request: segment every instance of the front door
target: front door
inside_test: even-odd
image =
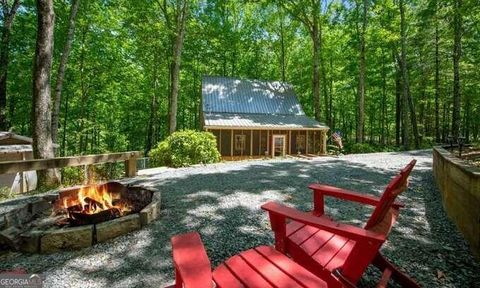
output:
[[[282,157],[285,156],[285,142],[286,136],[284,135],[274,135],[272,136],[273,140],[273,144],[272,155],[273,157],[282,156]]]

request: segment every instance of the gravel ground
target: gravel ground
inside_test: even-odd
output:
[[[399,197],[407,205],[383,249],[383,253],[426,287],[480,287],[480,265],[473,258],[465,241],[443,211],[439,192],[434,182],[431,169],[431,150],[405,153],[385,153],[349,155],[338,158],[326,157],[313,160],[279,160],[232,162],[178,169],[163,169],[156,171],[145,171],[133,181],[159,188],[162,192],[162,217],[144,229],[80,251],[58,253],[50,255],[29,255],[9,252],[0,256],[0,270],[21,267],[32,273],[44,273],[46,277],[46,287],[162,287],[173,282],[173,274],[169,237],[179,233],[196,230],[201,233],[209,256],[214,266],[240,251],[263,244],[271,244],[273,239],[265,212],[260,209],[260,205],[269,200],[281,201],[301,209],[309,209],[311,205],[311,194],[307,185],[313,182],[320,182],[372,194],[379,195],[390,178],[413,158],[419,160],[412,174],[410,189]],[[335,218],[346,222],[358,224],[367,219],[372,211],[351,204],[326,198],[327,213]],[[378,272],[370,268],[361,280],[360,287],[372,287]]]

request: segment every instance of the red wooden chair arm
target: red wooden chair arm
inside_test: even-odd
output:
[[[375,206],[380,202],[380,198],[378,197],[368,195],[332,186],[320,184],[312,184],[308,187],[313,190],[314,196],[314,214],[318,216],[323,215],[324,211],[324,195],[329,196],[349,201],[351,201],[368,205]],[[396,202],[391,206],[398,209],[404,206],[402,203]]]
[[[286,218],[330,232],[342,236],[358,241],[367,241],[371,243],[383,243],[386,239],[384,235],[358,227],[352,225],[337,223],[323,217],[317,217],[311,214],[294,209],[275,202],[269,202],[261,206],[261,208],[269,212],[271,224],[275,234],[276,248],[282,252],[284,252],[284,243],[282,243],[286,237]]]
[[[175,270],[175,286],[173,287],[179,288],[183,287],[188,288],[202,288],[200,287],[211,288],[213,285],[211,265],[200,236],[197,232],[191,232],[185,234],[177,235],[171,238],[173,259]]]

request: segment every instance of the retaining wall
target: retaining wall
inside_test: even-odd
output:
[[[434,147],[433,152],[433,172],[437,183],[440,189],[444,208],[448,216],[457,226],[469,243],[473,253],[480,261],[480,169],[472,166],[460,159],[441,147]]]

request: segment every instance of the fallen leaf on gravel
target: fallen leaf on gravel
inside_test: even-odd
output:
[[[439,280],[443,278],[445,278],[446,275],[445,274],[443,271],[437,270],[437,279]]]

